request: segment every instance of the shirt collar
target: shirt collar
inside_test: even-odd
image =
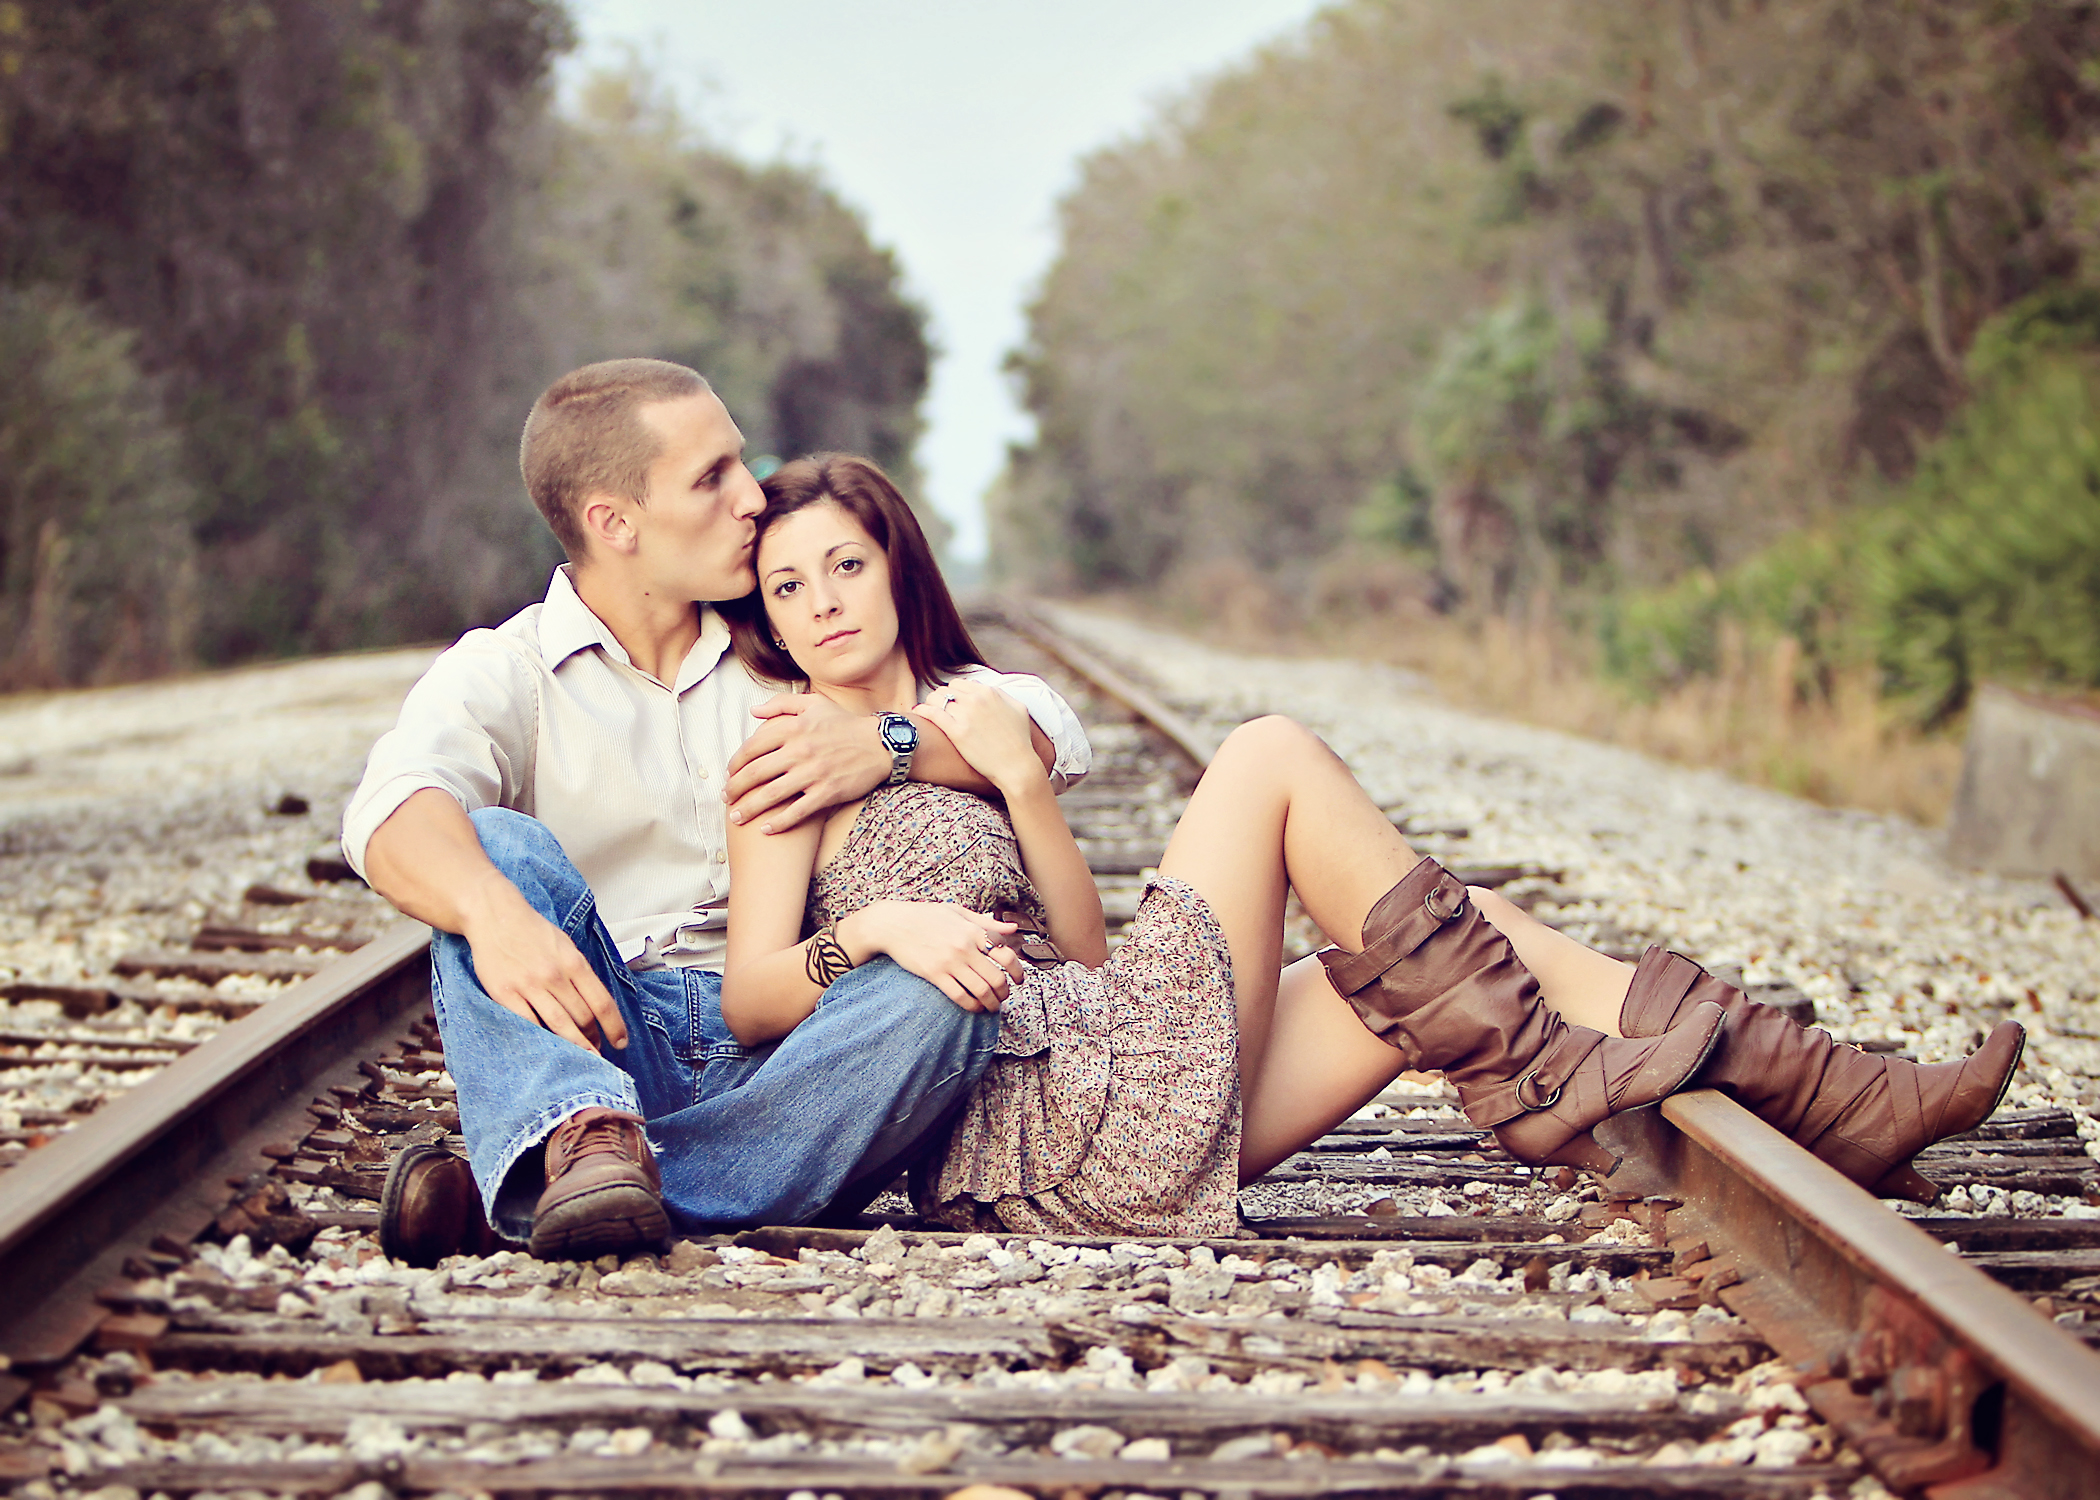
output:
[[[601,648],[614,660],[631,668],[631,659],[605,623],[586,605],[575,589],[568,563],[555,569],[537,622],[541,649],[549,670],[558,669],[569,657],[593,647]],[[719,662],[730,645],[730,632],[719,612],[710,605],[701,605],[701,631],[682,663],[672,690],[678,695],[702,679]]]
[[[568,563],[554,569],[538,622],[540,644],[549,670],[556,669],[572,655],[597,645],[621,663],[631,665],[628,656],[609,629],[581,599],[575,589]]]

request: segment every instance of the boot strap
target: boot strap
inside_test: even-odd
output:
[[[1643,951],[1621,1010],[1621,1029],[1627,1037],[1657,1036],[1670,1029],[1687,995],[1706,971],[1695,962],[1656,944]]]
[[[1607,1038],[1594,1030],[1563,1025],[1532,1067],[1514,1079],[1482,1087],[1463,1089],[1462,1108],[1474,1125],[1491,1128],[1525,1113],[1554,1108],[1576,1071]]]
[[[1467,887],[1434,861],[1425,857],[1405,884],[1420,880],[1425,889],[1419,903],[1404,907],[1399,917],[1359,953],[1351,955],[1338,948],[1323,950],[1319,955],[1336,990],[1345,997],[1355,995],[1412,954],[1447,922],[1462,914],[1468,905]]]

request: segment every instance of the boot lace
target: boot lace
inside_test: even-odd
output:
[[[606,1114],[584,1121],[581,1125],[566,1124],[557,1149],[564,1170],[589,1155],[608,1154],[630,1161],[633,1157],[633,1134],[636,1128],[634,1120],[616,1115]]]

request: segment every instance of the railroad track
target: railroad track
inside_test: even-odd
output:
[[[1413,1077],[1244,1194],[1248,1237],[1208,1242],[1045,1240],[921,1232],[896,1213],[848,1229],[776,1228],[682,1242],[663,1257],[548,1265],[512,1252],[420,1273],[386,1263],[372,1233],[386,1161],[407,1142],[457,1138],[458,1120],[428,1004],[424,929],[400,922],[206,1040],[98,1037],[86,1002],[60,1046],[153,1075],[0,1173],[0,1480],[37,1492],[128,1484],[135,1491],[623,1493],[940,1494],[984,1482],[1049,1494],[1839,1495],[1868,1467],[1898,1490],[1974,1481],[1945,1495],[2085,1495],[2100,1457],[2100,1360],[2058,1316],[2100,1336],[2100,1222],[2007,1217],[1898,1217],[1715,1094],[1687,1094],[1617,1124],[1634,1156],[1608,1189],[1517,1165],[1463,1119],[1437,1080]],[[1090,723],[1098,769],[1064,803],[1100,881],[1112,929],[1126,922],[1211,740],[1194,725],[1031,617],[982,615],[972,623],[995,662],[1055,679]],[[2092,1192],[2095,1172],[2064,1112],[2006,1114],[1920,1160],[1928,1175],[2002,1194]],[[210,947],[221,973],[270,972],[271,945]],[[1467,873],[1531,900],[1552,872],[1506,867]],[[1294,914],[1295,948],[1320,939]]]

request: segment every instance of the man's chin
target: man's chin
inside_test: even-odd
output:
[[[743,598],[754,592],[756,585],[755,571],[747,566],[734,575],[727,575],[708,584],[707,591],[698,596],[700,602],[719,603]]]

